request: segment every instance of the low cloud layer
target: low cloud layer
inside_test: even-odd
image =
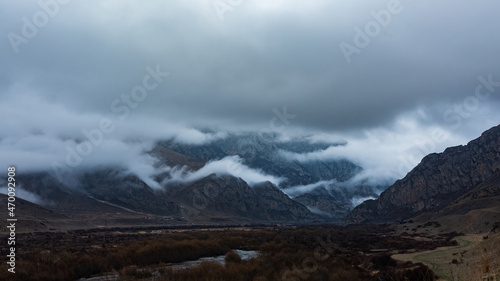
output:
[[[460,130],[451,126],[442,126],[431,124],[426,124],[427,113],[421,109],[409,114],[402,115],[389,126],[369,129],[361,131],[348,137],[347,145],[341,146],[332,146],[325,150],[302,154],[285,151],[280,151],[280,154],[290,161],[308,162],[346,159],[362,167],[363,171],[349,181],[356,183],[368,183],[374,185],[387,185],[403,177],[421,161],[423,157],[431,153],[441,152],[447,147],[465,144],[473,138],[463,132],[476,132],[474,138],[479,137],[481,133],[478,129],[485,125],[489,128],[496,125],[495,121],[485,119],[489,111],[483,112],[476,112],[475,116],[469,116],[468,124],[462,124]],[[307,189],[310,187],[302,187]]]
[[[206,177],[211,174],[222,175],[231,175],[242,179],[251,186],[255,185],[255,184],[268,181],[278,186],[283,179],[275,176],[269,175],[260,170],[250,168],[243,164],[243,160],[237,156],[230,156],[219,160],[209,162],[203,167],[196,171],[187,171],[183,168],[170,170],[170,177],[164,180],[162,184],[166,186],[170,183],[175,182],[192,182]]]
[[[62,181],[67,177],[80,170],[93,169],[97,167],[115,167],[126,170],[138,176],[151,186],[157,188],[161,188],[152,178],[160,172],[155,167],[157,160],[146,153],[154,147],[156,141],[164,139],[170,139],[189,144],[200,144],[225,136],[221,133],[204,133],[196,129],[145,118],[141,116],[130,116],[126,123],[112,115],[84,114],[68,110],[59,105],[50,103],[35,96],[23,95],[17,95],[9,98],[7,103],[0,103],[0,119],[10,121],[3,124],[7,129],[0,132],[0,167],[14,166],[22,173],[44,171],[50,172],[53,176]],[[112,131],[103,130],[101,125],[104,120],[108,120]],[[17,108],[12,108],[11,104],[20,104]],[[10,118],[14,113],[21,118]]]
[[[33,22],[34,15],[45,8],[36,3],[1,2],[0,7],[4,14],[1,33],[26,37],[28,42],[17,45],[5,35],[0,48],[2,59],[2,98],[30,92],[70,109],[82,112],[107,114],[114,100],[130,93],[138,85],[142,85],[147,66],[170,73],[135,110],[141,114],[165,120],[173,118],[190,122],[227,122],[261,124],[272,118],[272,108],[286,105],[297,118],[293,120],[293,125],[324,130],[347,130],[372,127],[391,122],[400,112],[412,110],[419,105],[430,107],[439,102],[455,102],[475,92],[478,77],[492,74],[495,81],[499,81],[500,71],[496,58],[499,39],[495,36],[499,3],[485,0],[458,4],[454,1],[396,1],[403,11],[393,15],[388,25],[380,30],[348,63],[339,46],[343,42],[354,45],[359,32],[375,20],[373,14],[386,9],[391,1],[355,1],[347,3],[336,1],[284,1],[276,5],[261,5],[264,0],[247,1],[230,9],[221,21],[212,1],[195,0],[188,3],[180,1],[153,1],[133,3],[88,1],[82,2],[72,1],[59,7],[58,12],[28,37],[23,34]],[[499,101],[498,94],[489,99]]]
[[[329,181],[321,181],[314,183],[306,185],[289,187],[289,188],[283,190],[284,194],[285,193],[292,198],[294,198],[301,195],[306,193],[310,193],[320,188],[327,187],[329,186],[338,184],[338,180],[331,180]]]
[[[353,208],[359,205],[365,201],[370,200],[377,199],[374,197],[356,197],[351,200],[351,205]]]
[[[121,167],[137,175],[154,187],[160,188],[153,179],[159,172],[154,166],[155,160],[143,154],[159,140],[172,139],[182,143],[199,144],[226,137],[227,133],[243,131],[265,131],[287,136],[306,136],[313,140],[332,143],[345,142],[346,147],[332,147],[324,151],[300,155],[285,153],[290,160],[305,161],[312,159],[349,159],[365,169],[355,180],[377,183],[403,177],[426,153],[442,151],[447,146],[464,144],[492,126],[500,124],[500,64],[498,58],[499,37],[495,36],[500,20],[497,14],[500,2],[482,0],[478,2],[434,1],[329,1],[269,0],[231,1],[230,9],[219,11],[212,1],[154,1],[127,3],[120,1],[64,1],[49,0],[36,2],[0,1],[2,15],[0,57],[0,167],[16,166],[20,172],[69,170],[105,166]],[[223,173],[230,164],[240,168],[241,175],[252,182],[271,178],[242,166],[240,159],[230,158],[217,163],[211,163],[202,171]],[[391,4],[400,7],[384,25],[377,19]],[[340,47],[344,42],[358,49],[348,60]]]

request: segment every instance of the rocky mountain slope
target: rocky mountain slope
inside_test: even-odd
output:
[[[350,204],[338,201],[334,198],[328,195],[319,195],[307,193],[294,198],[294,200],[308,207],[310,211],[316,214],[334,222],[339,222],[346,217],[348,213],[352,210],[352,206]]]
[[[203,145],[188,145],[170,141],[161,142],[148,153],[158,160],[156,168],[163,170],[153,179],[163,187],[150,186],[139,177],[122,169],[110,167],[97,167],[93,170],[76,170],[61,183],[47,173],[19,174],[19,181],[23,183],[22,188],[38,197],[43,207],[74,220],[84,220],[99,226],[142,224],[152,223],[155,218],[161,223],[192,223],[273,222],[301,222],[324,221],[339,222],[352,208],[352,198],[374,196],[373,188],[365,186],[355,188],[335,186],[348,180],[361,171],[361,168],[346,160],[301,162],[288,158],[281,153],[286,152],[302,154],[326,149],[331,146],[344,145],[338,144],[311,142],[305,138],[282,141],[264,138],[257,134],[230,135]],[[187,181],[179,178],[180,173],[187,173],[201,170],[208,162],[234,155],[240,156],[244,165],[274,176],[287,179],[278,187],[269,182],[264,182],[251,186],[242,179],[229,175],[213,174]],[[325,182],[305,195],[300,192],[291,198],[281,191],[293,187]],[[170,175],[175,171],[177,177],[171,181]],[[165,166],[176,169],[169,171]]]
[[[232,218],[243,218],[266,222],[274,221],[275,222],[308,221],[320,219],[314,215],[304,206],[292,200],[270,182],[261,183],[251,187],[241,179],[230,176],[218,176],[212,174],[195,182],[170,187],[167,192],[167,196],[180,204],[185,211],[185,215],[200,218],[206,218],[210,217],[211,220],[222,220]]]
[[[411,219],[414,225],[420,225],[432,221],[438,222],[442,229],[446,232],[453,231],[465,233],[472,233],[476,234],[483,233],[487,233],[492,230],[500,233],[500,170],[485,181],[450,203],[445,207],[437,211],[433,211],[425,212]]]
[[[22,190],[33,194],[46,209],[70,220],[87,222],[86,226],[137,225],[161,223],[224,223],[299,222],[310,222],[322,219],[308,210],[305,206],[291,199],[270,182],[264,182],[251,187],[242,179],[227,175],[218,175],[212,174],[206,177],[188,182],[173,182],[161,189],[154,189],[138,177],[123,170],[108,167],[76,172],[63,184],[47,173],[18,174],[17,180],[22,184]],[[189,170],[198,170],[206,164],[203,160],[178,153],[163,147],[156,147],[150,153],[159,159],[158,165],[185,167]],[[165,175],[158,175],[160,181]]]
[[[295,194],[294,199],[310,208],[321,212],[332,221],[340,221],[353,207],[351,203],[354,198],[363,198],[376,196],[375,189],[385,189],[385,187],[350,186],[346,188],[341,188],[335,184],[347,181],[363,170],[362,168],[346,160],[332,160],[328,161],[314,160],[302,162],[287,158],[282,152],[289,153],[304,154],[324,150],[332,146],[346,145],[342,143],[333,143],[311,142],[306,138],[289,139],[285,141],[279,140],[276,136],[251,133],[229,135],[206,144],[196,145],[181,144],[172,140],[160,142],[158,147],[171,150],[177,153],[208,162],[221,159],[228,156],[237,155],[243,159],[243,163],[252,168],[260,170],[270,175],[285,178],[279,187],[285,191],[292,187],[302,186],[324,182],[316,187],[316,191],[326,191],[324,192],[307,192],[315,196],[296,197],[302,194]]]
[[[343,221],[348,224],[389,222],[412,217],[425,212],[441,210],[448,205],[477,186],[493,177],[500,169],[500,125],[485,132],[477,139],[470,142],[465,146],[459,146],[446,149],[443,153],[429,155],[403,179],[399,180],[380,195],[379,199],[366,201],[354,209]]]
[[[61,214],[57,212],[17,197],[14,203],[16,207],[15,211],[15,215],[19,220],[16,225],[17,232],[21,232],[27,230],[42,230],[46,231],[52,229],[68,229],[80,227],[87,227],[91,226],[84,221],[78,221],[67,216]],[[5,194],[0,194],[0,204],[7,207],[8,198]],[[3,212],[0,216],[0,218],[4,221],[9,218],[7,212]],[[6,223],[0,227],[0,232],[4,232],[8,231]]]
[[[237,155],[241,157],[246,165],[252,168],[260,169],[269,174],[279,176],[284,176],[288,179],[280,187],[286,188],[290,186],[305,185],[321,181],[334,179],[342,182],[351,178],[362,170],[360,167],[346,160],[300,162],[287,159],[278,152],[282,151],[291,152],[300,154],[322,150],[326,149],[331,146],[336,146],[344,144],[312,143],[305,139],[298,139],[286,141],[279,141],[270,137],[262,137],[261,135],[253,133],[232,135],[201,145],[190,145],[182,144],[172,141],[168,141],[160,142],[160,146],[170,149],[178,153],[206,161],[217,160],[229,156]]]

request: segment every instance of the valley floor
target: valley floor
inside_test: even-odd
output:
[[[454,233],[434,235],[432,239],[422,240],[400,235],[388,226],[370,225],[344,227],[332,225],[314,225],[310,226],[271,226],[201,229],[163,229],[159,228],[99,229],[26,233],[19,233],[19,249],[15,275],[0,274],[0,280],[75,280],[100,276],[118,276],[119,280],[208,280],[221,281],[228,280],[255,281],[276,280],[379,281],[387,280],[434,281],[434,274],[426,265],[409,262],[397,262],[391,258],[391,253],[413,251],[425,251],[453,245]],[[175,269],[170,265],[221,255],[227,256],[225,265],[206,261],[190,269]],[[259,256],[246,260],[231,254],[231,250],[241,250],[258,252]],[[0,270],[6,272],[6,264],[2,264]]]
[[[457,253],[469,250],[471,248],[479,244],[482,239],[482,235],[467,235],[465,236],[461,236],[456,238],[458,245],[456,246],[444,247],[440,247],[434,250],[420,252],[401,254],[396,254],[392,256],[395,260],[415,262],[415,263],[420,262],[426,265],[436,273],[442,280],[453,281],[452,272],[450,272],[451,266],[451,262],[455,257]]]
[[[432,250],[401,254],[396,254],[392,256],[395,260],[406,262],[423,263],[433,270],[436,275],[440,277],[440,280],[453,281],[457,280],[478,281],[488,280],[487,278],[495,276],[500,279],[498,259],[500,258],[499,242],[500,238],[498,234],[491,237],[487,235],[470,234],[455,238],[459,245],[446,247],[442,247]]]

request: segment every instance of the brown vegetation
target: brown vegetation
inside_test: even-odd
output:
[[[134,279],[139,280],[152,276],[152,267],[161,275],[155,280],[250,280],[433,280],[434,276],[425,266],[408,263],[397,263],[385,252],[370,251],[376,249],[393,252],[414,249],[432,249],[436,247],[451,244],[451,236],[439,237],[433,241],[417,241],[408,237],[402,237],[381,226],[344,227],[334,226],[314,227],[277,228],[265,230],[195,231],[157,235],[152,232],[141,236],[134,234],[128,235],[102,232],[42,233],[32,236],[33,241],[24,240],[16,267],[16,275],[1,275],[0,280],[75,280],[109,272],[116,272],[123,280]],[[191,269],[169,269],[168,264],[197,259],[201,257],[224,255],[226,253],[226,266],[207,261]],[[232,249],[257,250],[261,256],[244,262]],[[6,272],[5,265],[1,265],[0,270]]]

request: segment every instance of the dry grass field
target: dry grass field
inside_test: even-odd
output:
[[[393,255],[394,259],[401,261],[421,262],[433,270],[442,280],[453,281],[484,281],[482,280],[491,281],[486,279],[500,274],[500,234],[494,235],[470,235],[460,236],[456,238],[458,245],[449,247],[441,247],[434,250],[419,252]]]

